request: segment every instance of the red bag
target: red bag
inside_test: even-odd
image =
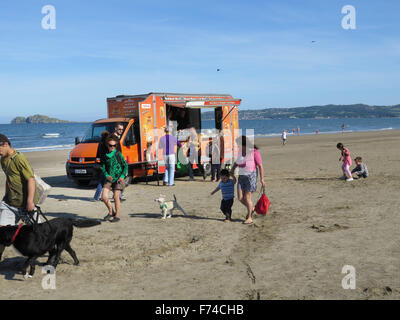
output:
[[[262,215],[266,215],[268,211],[270,204],[270,202],[268,198],[265,193],[265,189],[263,189],[263,192],[260,198],[256,204],[255,208],[255,212],[258,214]]]

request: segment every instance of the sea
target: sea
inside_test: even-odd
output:
[[[342,125],[344,125],[345,132],[376,131],[400,129],[400,118],[345,118],[341,119],[285,119],[263,120],[239,120],[239,126],[245,135],[247,129],[253,129],[255,138],[266,137],[275,137],[280,136],[284,128],[291,134],[295,129],[297,135],[297,128],[300,128],[300,135],[321,134],[325,134],[342,132]],[[14,148],[22,152],[43,151],[71,149],[75,146],[75,137],[83,138],[90,127],[90,123],[63,123],[61,124],[0,124],[0,133],[5,134],[10,140]],[[202,129],[212,129],[215,124],[214,120],[204,120],[202,123]]]

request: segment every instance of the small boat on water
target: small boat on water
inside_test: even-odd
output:
[[[58,138],[60,134],[58,133],[45,133],[41,136],[44,138]]]

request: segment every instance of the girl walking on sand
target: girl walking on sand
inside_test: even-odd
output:
[[[102,199],[108,210],[108,214],[104,218],[105,221],[109,220],[112,222],[118,222],[120,219],[120,194],[125,187],[124,180],[128,173],[128,165],[121,152],[116,149],[119,143],[119,139],[115,135],[111,135],[106,140],[106,145],[108,149],[108,153],[106,153],[104,162],[101,167],[101,170],[105,177],[105,181],[102,193]],[[109,191],[113,191],[114,195],[115,212],[109,199]]]
[[[342,178],[343,180],[346,179],[346,181],[353,181],[352,175],[350,169],[351,164],[352,166],[352,160],[351,158],[349,149],[345,147],[344,146],[342,143],[338,143],[337,146],[338,149],[341,150],[341,156],[338,160],[343,162],[342,167],[343,176]]]

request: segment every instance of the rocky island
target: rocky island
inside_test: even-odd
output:
[[[51,118],[47,116],[38,114],[36,115],[26,117],[28,118],[22,117],[18,117],[14,118],[11,122],[11,124],[29,124],[48,123],[69,123],[69,121],[57,119],[58,118]]]

